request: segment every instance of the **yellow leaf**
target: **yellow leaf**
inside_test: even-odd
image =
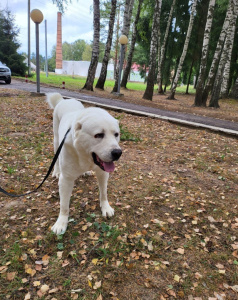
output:
[[[35,286],[40,286],[41,285],[40,281],[34,281],[33,284]]]
[[[25,271],[25,272],[33,277],[35,275],[36,271],[36,270],[29,268],[28,267]]]
[[[92,258],[92,262],[95,266],[97,264],[98,260],[99,259],[95,258],[93,260]]]
[[[82,228],[83,231],[86,231],[88,227],[86,226],[88,225],[84,225]]]
[[[91,289],[92,287],[92,283],[89,279],[88,281],[88,284]]]
[[[36,253],[35,249],[31,249],[30,251],[29,249],[30,254],[34,256],[36,255]]]
[[[180,276],[176,275],[175,274],[174,279],[177,283],[178,282],[180,281]]]

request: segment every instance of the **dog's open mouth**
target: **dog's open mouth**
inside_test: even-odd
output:
[[[102,161],[93,151],[92,156],[95,164],[99,166],[103,171],[109,172],[113,172],[115,168],[115,166],[113,162],[106,162]]]

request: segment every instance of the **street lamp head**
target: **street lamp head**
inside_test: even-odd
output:
[[[128,43],[128,39],[126,35],[121,35],[119,39],[119,43],[122,45],[126,45]]]
[[[43,20],[44,17],[43,16],[42,12],[38,9],[33,9],[31,12],[30,16],[31,16],[32,21],[36,23],[36,24],[40,24]]]

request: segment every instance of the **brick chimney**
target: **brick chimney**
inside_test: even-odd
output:
[[[55,73],[60,74],[62,74],[62,40],[62,14],[63,13],[59,12],[57,14],[57,35],[56,52],[56,66]]]

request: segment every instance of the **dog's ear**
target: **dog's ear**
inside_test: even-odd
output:
[[[75,132],[81,130],[82,126],[83,125],[79,122],[76,122],[75,127],[74,128]]]

